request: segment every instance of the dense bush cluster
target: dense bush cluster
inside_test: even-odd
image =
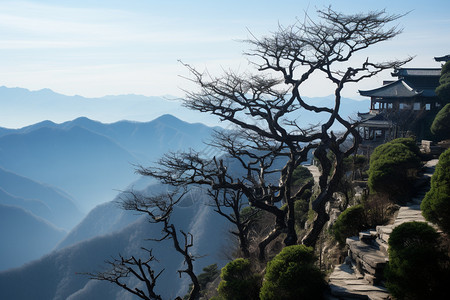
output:
[[[333,233],[335,238],[341,246],[345,245],[346,238],[348,237],[357,235],[360,231],[366,229],[366,218],[364,208],[362,204],[360,204],[348,208],[340,214],[333,225]]]
[[[439,111],[435,117],[430,129],[432,134],[434,134],[436,140],[441,140],[450,139],[450,103],[448,103]],[[450,97],[449,100],[450,102]]]
[[[313,177],[310,171],[305,167],[301,165],[295,169],[293,173],[292,178],[293,186],[300,186],[312,181],[313,181]]]
[[[301,245],[295,245],[286,247],[268,263],[263,283],[260,294],[260,299],[265,300],[276,300],[305,299],[322,299],[324,290],[326,286],[324,275],[315,264],[316,259],[312,248]]]
[[[443,66],[441,70],[441,76],[439,80],[440,85],[436,88],[436,93],[441,100],[446,101],[450,101],[450,62],[446,62]]]
[[[448,282],[448,272],[444,269],[446,257],[439,249],[439,234],[430,226],[423,222],[408,222],[400,225],[393,230],[389,239],[389,262],[385,271],[386,281],[386,285],[390,293],[397,299],[444,299]]]
[[[440,155],[439,161],[437,165],[434,173],[431,179],[431,187],[421,204],[422,213],[427,220],[437,224],[441,229],[447,233],[450,233],[450,148]]]
[[[375,149],[370,159],[369,177],[368,182],[371,193],[379,193],[387,195],[393,200],[397,202],[403,202],[408,200],[413,190],[413,185],[415,178],[417,172],[421,166],[420,155],[420,151],[412,138],[400,138],[379,146]]]
[[[259,299],[258,295],[260,287],[261,276],[252,272],[250,260],[241,258],[239,258],[228,263],[221,271],[221,278],[222,280],[219,285],[218,290],[219,296],[214,298],[217,300],[227,299],[242,300],[246,300]]]

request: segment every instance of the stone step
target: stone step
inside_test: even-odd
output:
[[[388,243],[383,240],[382,240],[378,238],[374,241],[379,245],[380,252],[381,250],[384,254],[385,252],[386,257],[388,257]]]
[[[363,231],[359,233],[359,240],[361,241],[370,243],[377,238],[377,234],[376,231],[369,230],[367,231]]]
[[[335,268],[329,279],[330,292],[332,296],[337,297],[333,299],[371,299],[375,300],[388,299],[389,295],[385,287],[370,285],[364,278],[358,277],[357,272],[352,266],[351,264],[343,264],[335,267]]]
[[[349,255],[355,262],[357,268],[365,277],[366,274],[371,275],[366,277],[368,283],[372,284],[376,284],[383,279],[383,274],[384,268],[388,260],[385,250],[374,240],[370,243],[364,242],[359,240],[358,237],[352,237],[345,240],[349,248]]]
[[[393,224],[389,224],[391,225],[384,225],[376,226],[376,229],[378,237],[381,240],[385,243],[387,244],[389,239],[390,234],[391,234],[394,227]]]

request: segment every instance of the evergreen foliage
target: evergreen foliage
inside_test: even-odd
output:
[[[310,210],[310,200],[312,196],[312,191],[308,188],[302,195],[301,197],[297,198],[294,202],[294,215],[296,230],[299,231],[303,229],[304,229],[305,223],[308,219],[309,214]],[[280,208],[283,210],[287,210],[287,204],[285,204]]]
[[[295,169],[293,173],[292,178],[293,185],[298,186],[303,185],[313,180],[314,180],[312,175],[310,171],[305,167],[301,165]]]
[[[407,138],[401,138],[379,146],[375,149],[370,159],[370,163],[368,185],[372,193],[380,193],[388,195],[395,201],[400,202],[407,200],[413,190],[413,183],[417,172],[421,166],[418,147],[415,144],[413,139]]]
[[[294,245],[286,247],[268,263],[263,283],[260,294],[260,299],[267,300],[312,299],[322,299],[324,290],[326,286],[324,279],[324,274],[319,270],[315,264],[316,259],[312,248],[301,245]]]
[[[440,155],[438,164],[436,166],[435,172],[431,179],[431,187],[422,202],[421,207],[422,213],[427,221],[435,223],[446,233],[450,233],[450,149],[448,149]]]
[[[439,80],[440,85],[437,87],[435,91],[438,96],[444,103],[448,103],[450,100],[450,62],[446,62],[443,66],[441,72],[441,76]]]
[[[307,221],[308,217],[308,213],[310,209],[310,205],[309,201],[312,195],[312,194],[311,190],[306,190],[303,195],[299,199],[295,200],[294,205],[295,221],[297,230],[304,228],[305,222]]]
[[[346,238],[352,236],[356,235],[362,230],[366,229],[367,225],[364,208],[362,204],[360,204],[348,208],[340,214],[333,225],[333,233],[335,238],[341,246],[345,245]]]
[[[389,263],[385,271],[386,280],[386,284],[389,291],[396,299],[444,299],[445,284],[448,284],[448,277],[442,267],[445,263],[445,257],[439,249],[438,233],[430,226],[423,222],[411,222],[401,224],[392,231],[389,240]]]
[[[222,280],[219,285],[218,290],[219,295],[218,299],[250,300],[254,299],[258,299],[261,278],[258,274],[254,274],[251,269],[251,265],[250,260],[241,258],[239,258],[230,262],[223,268],[222,267],[221,276]]]
[[[448,103],[437,113],[436,117],[435,117],[430,129],[433,134],[435,135],[438,140],[450,139],[450,103]]]
[[[211,265],[204,267],[202,273],[198,275],[198,280],[200,287],[200,296],[204,296],[205,289],[207,288],[207,284],[215,280],[216,278],[220,273],[217,264],[211,264]],[[183,299],[185,300],[189,299],[189,293],[185,295]],[[193,287],[193,284],[189,284],[189,291],[191,291]]]

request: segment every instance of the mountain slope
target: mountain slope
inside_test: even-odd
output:
[[[182,296],[186,291],[188,281],[186,277],[179,278],[176,270],[184,267],[180,255],[174,251],[170,241],[163,243],[145,241],[146,238],[156,238],[161,236],[159,224],[151,224],[142,216],[124,228],[106,235],[94,237],[54,252],[36,261],[19,268],[0,273],[0,299],[7,299],[102,299],[129,299],[127,294],[113,285],[103,282],[89,282],[88,277],[75,274],[79,272],[89,272],[98,270],[104,266],[104,260],[116,256],[120,253],[124,256],[143,254],[139,250],[141,246],[155,249],[153,253],[160,262],[153,267],[157,270],[166,269],[158,280],[157,291],[162,294],[163,299],[173,299],[177,295]],[[195,261],[196,272],[200,272],[203,267],[212,263],[224,264],[224,260],[220,256],[221,249],[227,249],[226,229],[228,225],[225,220],[213,211],[212,207],[202,204],[206,200],[202,194],[193,194],[183,205],[176,208],[171,219],[178,229],[182,229],[193,234],[194,238],[194,246],[191,252],[195,255],[207,255]],[[94,228],[103,222],[92,218],[88,220]],[[31,282],[33,287],[23,288],[23,282]],[[129,285],[134,284],[130,280]]]
[[[32,199],[27,199],[20,197],[15,196],[7,192],[2,188],[0,186],[0,204],[19,207],[25,210],[29,211],[33,214],[42,218],[49,220],[53,218],[51,210],[44,202],[38,200]]]
[[[123,189],[136,178],[132,164],[138,162],[136,158],[109,138],[99,135],[80,127],[76,126],[66,130],[54,128],[44,127],[22,134],[9,134],[0,138],[0,166],[30,178],[58,186],[72,195],[77,199],[77,203],[82,209],[87,210],[99,203],[109,200],[115,195],[114,189]]]
[[[74,202],[72,198],[57,188],[42,184],[38,182],[6,170],[0,167],[0,188],[2,192],[0,195],[0,203],[17,206],[29,211],[36,215],[49,221],[59,227],[70,229],[81,220],[82,214]]]
[[[29,212],[17,207],[0,204],[0,239],[3,243],[0,247],[0,270],[8,269],[40,257],[44,254],[52,250],[55,246],[66,233],[62,230],[57,228],[43,219],[35,216]]]
[[[70,231],[66,237],[57,245],[57,249],[61,249],[65,247],[73,245],[82,241],[90,239],[95,237],[112,233],[120,230],[138,219],[138,215],[132,212],[122,210],[116,201],[113,201],[105,203],[99,205],[89,212],[87,216],[74,228]]]
[[[191,148],[202,149],[204,141],[210,136],[213,129],[202,124],[189,124],[170,115],[164,115],[152,121],[143,123],[139,122],[123,121],[111,124],[105,124],[85,118],[80,118],[60,124],[46,121],[12,131],[0,138],[0,165],[19,174],[60,187],[75,197],[83,209],[87,211],[100,203],[108,201],[115,196],[117,190],[124,190],[129,183],[138,178],[134,173],[135,165],[146,164],[156,160],[166,152]]]

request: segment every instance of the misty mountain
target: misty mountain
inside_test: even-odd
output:
[[[43,219],[38,217],[27,211],[18,207],[0,204],[0,239],[2,242],[0,249],[0,270],[3,270],[20,265],[28,261],[34,260],[51,251],[66,233],[66,232]]]
[[[4,135],[0,137],[0,203],[19,207],[64,229],[71,229],[83,218],[78,206],[86,212],[97,205],[113,199],[120,190],[125,190],[130,186],[141,188],[148,185],[150,179],[138,177],[135,173],[136,164],[146,165],[156,160],[165,152],[182,149],[203,147],[203,141],[209,137],[213,129],[201,124],[188,124],[168,114],[149,122],[141,122],[123,121],[111,124],[105,124],[85,118],[80,118],[60,124],[46,121],[22,128],[3,131]],[[103,231],[89,225],[72,232],[62,243],[60,247],[119,229],[137,219],[133,214],[125,214],[115,206],[118,215],[111,215],[104,210],[95,215],[96,210],[91,214],[99,223]],[[105,223],[109,220],[114,223],[111,228]],[[33,248],[28,248],[28,252],[33,252]]]
[[[165,114],[171,114],[185,121],[195,123],[202,119],[202,123],[210,125],[217,125],[217,118],[189,110],[181,106],[180,100],[169,96],[167,98],[159,97],[149,97],[138,95],[130,95],[108,96],[97,98],[87,98],[80,96],[68,96],[56,93],[48,89],[33,91],[21,88],[10,88],[2,86],[0,89],[0,114],[1,126],[6,127],[17,128],[39,122],[43,120],[51,120],[58,123],[64,122],[68,120],[72,120],[81,116],[107,123],[111,123],[123,120],[148,121]]]
[[[96,205],[110,200],[117,194],[117,190],[124,190],[130,183],[138,178],[135,172],[135,165],[142,164],[147,164],[158,159],[162,154],[168,151],[176,151],[183,148],[197,148],[204,147],[202,142],[208,138],[212,131],[210,127],[200,124],[189,124],[169,115],[164,115],[152,121],[143,123],[138,122],[124,121],[111,124],[105,124],[85,118],[79,118],[72,121],[59,124],[47,121],[12,131],[0,137],[0,166],[30,178],[56,186],[73,195],[82,209],[87,211]]]
[[[38,200],[32,199],[27,199],[15,196],[7,192],[2,188],[0,188],[0,204],[18,207],[23,208],[36,216],[40,216],[42,218],[49,220],[54,218],[50,209],[44,202]]]
[[[110,124],[106,124],[83,117],[74,120],[69,122],[62,123],[59,127],[67,129],[78,126],[107,137],[113,140],[125,149],[140,159],[140,163],[147,163],[158,158],[168,151],[175,151],[182,149],[194,148],[198,150],[204,147],[203,142],[210,137],[212,129],[200,123],[187,123],[169,114],[165,114],[149,122],[120,121]]]
[[[19,207],[30,212],[36,216],[45,219],[58,227],[66,229],[70,229],[78,223],[83,216],[72,198],[58,188],[43,184],[25,177],[6,170],[0,167],[0,204],[2,204]]]
[[[77,203],[83,210],[87,210],[94,205],[111,199],[115,193],[114,189],[122,189],[136,177],[131,164],[137,163],[137,159],[113,141],[107,138],[80,127],[75,126],[67,130],[47,127],[43,127],[23,134],[9,134],[0,138],[0,166],[27,177],[59,187],[75,197]]]
[[[159,271],[165,269],[158,281],[157,290],[166,299],[173,299],[177,295],[183,295],[186,291],[188,280],[184,275],[180,280],[176,270],[184,268],[181,256],[174,251],[170,241],[161,243],[144,240],[150,238],[156,238],[161,236],[159,224],[150,224],[144,216],[135,216],[136,219],[123,228],[104,235],[94,237],[53,252],[38,260],[16,269],[0,272],[0,299],[7,299],[106,299],[132,299],[129,295],[108,282],[89,281],[87,276],[76,274],[80,272],[90,272],[100,270],[105,267],[104,260],[116,257],[119,253],[125,256],[144,254],[139,249],[143,246],[153,249],[153,253],[160,263],[155,263],[154,268]],[[195,267],[197,272],[201,271],[203,267],[213,263],[218,263],[221,267],[225,262],[225,257],[221,255],[222,251],[233,251],[226,233],[228,225],[224,218],[215,213],[210,206],[204,205],[205,197],[199,189],[186,196],[186,200],[175,208],[171,219],[177,228],[193,234],[194,238],[194,246],[191,253],[202,257],[197,259]],[[92,228],[96,231],[102,231],[100,225],[106,221],[106,226],[111,228],[111,221],[106,218],[96,219],[94,215],[83,220],[84,225],[76,227]],[[117,208],[105,204],[97,207],[95,215],[103,215],[113,217],[117,212]],[[23,288],[24,282],[30,283],[32,287]],[[112,207],[116,212],[111,214]],[[133,285],[131,280],[126,284]]]
[[[119,194],[114,201],[104,203],[99,205],[90,211],[86,217],[74,228],[71,230],[57,246],[57,249],[61,249],[65,247],[73,245],[79,242],[118,231],[124,228],[138,219],[140,216],[134,212],[126,211],[120,208],[117,202],[120,198],[122,194]]]
[[[149,97],[138,95],[107,96],[99,98],[87,98],[79,96],[68,96],[56,93],[48,89],[33,91],[21,88],[10,88],[2,86],[0,90],[0,126],[15,128],[47,120],[60,123],[83,116],[105,123],[111,123],[123,120],[148,121],[165,114],[170,114],[178,118],[191,123],[199,122],[211,126],[215,126],[219,124],[218,118],[205,113],[196,112],[183,107],[180,99],[172,99],[175,97]],[[357,111],[364,112],[368,111],[370,100],[364,100],[360,101],[347,98],[341,98],[341,115],[345,118],[356,115]],[[311,124],[315,124],[323,118],[314,113],[301,111],[295,116],[302,127]],[[312,98],[303,97],[306,102],[312,105],[323,105],[330,108],[334,107],[334,96]],[[0,135],[8,132],[8,129],[0,129]],[[20,119],[16,118],[20,111]]]

